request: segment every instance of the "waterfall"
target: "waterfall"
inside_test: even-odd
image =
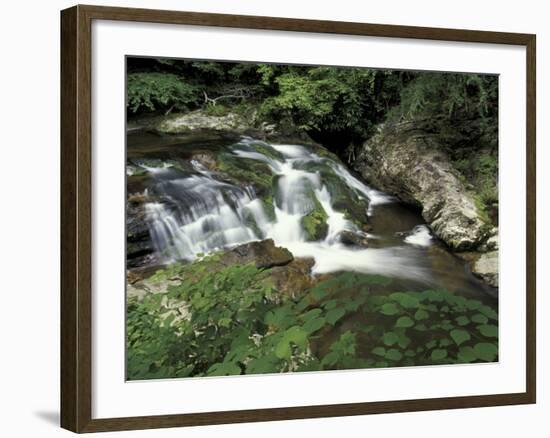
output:
[[[345,246],[340,239],[343,232],[349,232],[364,237],[368,236],[346,214],[344,210],[335,206],[334,189],[322,176],[323,171],[354,199],[365,200],[365,217],[371,214],[374,206],[395,201],[391,196],[367,186],[354,176],[339,162],[329,157],[320,155],[304,146],[266,143],[244,137],[240,142],[226,148],[225,152],[234,160],[252,160],[261,162],[268,166],[272,174],[273,188],[269,202],[256,194],[252,184],[230,182],[220,173],[209,170],[196,161],[190,161],[190,168],[182,169],[165,162],[153,168],[149,162],[141,165],[150,179],[150,190],[156,201],[148,202],[145,207],[146,219],[156,251],[167,262],[182,260],[191,261],[202,255],[257,240],[272,238],[277,245],[285,246],[297,257],[315,257],[314,274],[342,269],[350,269],[367,272],[372,271],[403,276],[403,265],[410,266],[410,255],[405,248],[362,249]],[[314,242],[304,228],[304,217],[322,209],[326,218],[326,234]],[[411,246],[428,244],[429,236],[424,229],[415,237],[409,237]],[[422,275],[422,267],[415,266],[408,276]]]

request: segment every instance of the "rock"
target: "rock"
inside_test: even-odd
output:
[[[479,209],[474,195],[467,187],[450,163],[449,159],[438,146],[436,136],[412,130],[405,123],[379,128],[379,132],[364,144],[353,166],[365,180],[382,190],[394,194],[404,201],[422,208],[422,215],[435,234],[453,249],[460,251],[474,249],[483,243],[487,237],[490,226],[484,218],[484,212]]]
[[[288,264],[294,260],[292,253],[288,249],[281,247],[277,247],[272,239],[267,239],[262,241],[257,241],[241,245],[223,254],[220,261],[225,265],[238,264],[244,264],[254,262],[257,268],[262,269],[268,269],[277,266],[283,266]]]
[[[311,275],[311,270],[314,264],[314,259],[308,258],[293,259],[295,260],[284,266],[276,266],[271,269],[270,274],[273,281],[273,285],[280,295],[289,296],[294,299],[300,297],[303,293],[311,288],[315,282],[314,278]]]
[[[155,128],[159,132],[165,134],[180,134],[203,130],[221,131],[234,132],[239,134],[243,134],[248,130],[250,123],[243,117],[235,113],[230,113],[220,116],[209,115],[204,110],[199,110],[175,116],[161,121]]]
[[[472,273],[479,277],[492,287],[498,287],[499,278],[498,269],[498,251],[494,251],[482,254],[472,265]]]
[[[143,204],[135,202],[129,200],[127,204],[126,225],[127,238],[126,243],[126,251],[127,267],[132,268],[138,267],[149,264],[154,264],[158,257],[155,253],[155,249],[145,219],[145,213],[143,209]]]
[[[141,121],[144,127],[160,134],[178,135],[185,134],[190,136],[199,135],[203,138],[205,134],[212,138],[234,136],[239,137],[244,135],[265,140],[269,140],[279,143],[291,143],[317,145],[302,129],[298,129],[292,120],[287,118],[281,119],[277,124],[261,119],[261,114],[254,105],[250,105],[246,110],[238,113],[231,112],[221,115],[212,115],[203,109],[181,114],[172,114],[165,117],[153,119],[147,122]]]
[[[301,218],[301,223],[302,227],[306,234],[306,241],[318,241],[326,238],[328,231],[328,224],[327,222],[328,216],[322,206],[316,198],[314,198],[315,206],[311,212]]]
[[[339,233],[338,236],[339,241],[345,245],[349,246],[368,247],[368,241],[366,235],[363,233],[344,230]]]
[[[499,239],[498,230],[496,234],[492,236],[486,241],[485,246],[489,251],[496,250],[499,248]]]
[[[191,160],[199,163],[206,168],[210,170],[215,169],[217,165],[217,161],[216,157],[214,153],[210,151],[197,151],[191,156]]]
[[[166,294],[169,286],[179,284],[178,279],[152,280],[151,278],[141,279],[134,281],[135,277],[130,271],[127,275],[127,288],[126,292],[128,298],[134,298],[142,299],[147,294]]]

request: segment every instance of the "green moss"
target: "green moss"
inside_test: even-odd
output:
[[[205,111],[207,115],[217,117],[221,117],[226,115],[232,110],[228,107],[220,104],[216,105],[209,104],[209,105],[204,106]]]
[[[492,222],[486,209],[486,205],[484,201],[481,197],[481,196],[476,194],[473,197],[476,207],[477,212],[480,219],[486,224],[490,225],[493,223]]]
[[[227,174],[230,178],[234,179],[243,184],[252,184],[259,195],[265,195],[271,191],[272,181],[272,174],[271,170],[267,164],[251,159],[240,158],[237,160],[229,154],[222,154],[217,170]]]
[[[245,211],[243,215],[243,217],[244,221],[248,228],[250,228],[258,238],[262,239],[266,236],[264,234],[257,224],[253,214],[249,211]]]
[[[324,185],[327,187],[332,199],[332,207],[337,211],[344,213],[346,219],[360,227],[367,222],[367,217],[368,201],[362,198],[339,177],[329,165],[323,162],[307,162],[298,167],[309,172],[318,172]]]
[[[272,159],[281,161],[285,159],[284,155],[269,145],[262,143],[253,143],[252,145],[255,151],[260,153]]]
[[[266,194],[263,198],[262,196],[262,201],[264,209],[264,211],[266,215],[271,222],[275,221],[276,217],[275,213],[275,209],[273,203],[273,197],[271,193]]]
[[[301,223],[303,228],[306,233],[306,240],[311,241],[316,241],[324,239],[326,237],[328,230],[328,226],[327,222],[328,216],[319,201],[314,197],[315,203],[315,208],[301,219]]]

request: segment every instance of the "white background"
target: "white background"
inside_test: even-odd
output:
[[[3,55],[0,71],[2,122],[2,209],[1,214],[2,296],[0,374],[2,381],[0,431],[8,437],[29,436],[51,437],[70,434],[57,428],[58,407],[59,229],[59,10],[73,4],[65,1],[28,1],[3,5],[1,30]],[[548,15],[541,1],[505,2],[464,0],[459,2],[423,1],[364,2],[340,0],[327,2],[285,1],[270,2],[246,1],[111,1],[107,4],[113,5],[356,21],[525,32],[538,33],[538,165],[539,171],[538,224],[550,220],[543,198],[545,180],[541,170],[550,164],[542,148],[546,135],[543,122],[549,95],[543,79],[549,75],[545,43],[550,36],[547,25]],[[550,326],[542,321],[548,278],[543,276],[543,244],[550,244],[547,231],[539,225],[538,283],[539,333],[539,403],[535,406],[506,407],[316,420],[194,428],[184,430],[147,431],[110,434],[105,436],[180,436],[184,433],[189,437],[247,437],[315,434],[319,436],[350,435],[367,435],[440,437],[484,436],[513,437],[528,434],[531,438],[547,435],[549,403],[547,394],[550,390],[543,372],[544,365],[548,363],[548,353],[541,348]]]

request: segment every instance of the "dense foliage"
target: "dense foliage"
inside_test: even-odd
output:
[[[330,276],[299,297],[282,296],[272,285],[269,270],[259,270],[252,264],[241,266],[218,265],[219,255],[213,255],[189,265],[176,264],[156,273],[152,281],[172,281],[166,293],[148,294],[142,299],[131,298],[128,307],[127,330],[128,361],[127,376],[130,380],[169,377],[207,376],[280,372],[479,362],[490,362],[497,359],[498,329],[496,311],[481,302],[440,290],[430,290],[419,292],[392,292],[391,280],[381,276],[346,273]]]
[[[441,145],[449,155],[456,168],[477,191],[481,202],[488,206],[497,201],[498,123],[498,77],[490,75],[418,72],[357,68],[300,66],[142,58],[128,58],[128,92],[127,107],[129,116],[204,108],[210,115],[224,115],[228,110],[239,111],[251,108],[264,120],[289,125],[308,134],[343,157],[351,160],[357,147],[373,133],[376,125],[382,122],[412,121],[418,128],[439,136]]]

